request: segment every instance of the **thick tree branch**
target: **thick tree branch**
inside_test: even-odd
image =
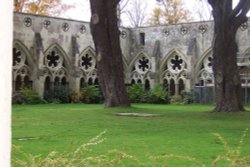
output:
[[[234,9],[232,13],[232,16],[230,17],[237,17],[235,16],[239,15],[240,11],[242,11],[243,7],[247,5],[248,3],[248,6],[250,1],[248,0],[240,0],[236,7]]]
[[[215,6],[215,1],[217,0],[208,0],[208,2],[211,6],[213,9]]]
[[[240,0],[240,1],[234,10],[233,10],[233,24],[236,30],[240,27],[240,25],[247,21],[247,16],[246,16],[248,12],[250,9],[250,0]],[[236,12],[238,13],[234,13],[234,12]]]

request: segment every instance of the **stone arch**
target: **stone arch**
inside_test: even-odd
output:
[[[86,75],[86,83],[89,85],[93,85],[94,84],[96,79],[98,78],[97,75],[97,70],[95,69],[93,70]]]
[[[94,70],[96,67],[96,54],[94,49],[90,46],[87,47],[80,53],[79,58],[78,65],[81,69],[82,70],[86,72],[88,72]]]
[[[176,89],[174,88],[176,88],[175,84],[176,86],[176,81],[175,83],[174,79],[170,79],[169,86],[169,92],[171,96],[175,95],[176,93]]]
[[[203,69],[201,70],[200,70],[196,78],[196,85],[199,86],[213,86],[214,82],[214,78],[213,80],[214,77],[212,73],[210,73],[204,69]]]
[[[180,51],[177,49],[172,49],[162,60],[160,66],[160,71],[159,69],[160,77],[160,83],[166,87],[166,85],[168,90],[170,94],[171,95],[176,95],[180,94],[180,90],[183,89],[185,89],[187,82],[187,74],[188,64],[186,56]],[[181,82],[181,87],[180,84],[180,80]]]
[[[180,93],[185,90],[185,83],[183,79],[184,78],[179,78],[178,83],[178,94],[182,94]]]
[[[129,66],[126,58],[124,57],[122,57],[123,65],[124,67],[124,71],[127,71],[129,68]]]
[[[26,62],[27,62],[26,66],[27,65],[32,69],[33,69],[35,64],[34,61],[35,63],[34,58],[33,60],[30,52],[28,48],[20,41],[16,39],[14,39],[13,46],[13,51],[16,46],[19,50],[20,48],[20,51],[24,53],[25,58],[23,66],[25,63]],[[14,67],[13,67],[14,69],[16,68]],[[14,55],[14,52],[13,53]]]
[[[62,67],[56,71],[53,76],[53,81],[55,85],[62,85],[66,86],[67,85],[69,81],[67,80],[69,79],[67,69],[63,67]]]
[[[149,91],[151,87],[150,80],[149,79],[145,79],[144,89],[148,91]]]
[[[239,56],[237,62],[239,67],[240,66],[250,66],[250,47],[248,48]]]
[[[15,88],[14,91],[18,91],[22,87],[32,88],[32,83],[33,83],[32,81],[31,70],[27,65],[23,65],[23,66],[13,72],[13,88]]]
[[[80,75],[79,79],[80,77],[79,82],[80,89],[82,89],[85,85],[86,87],[87,82],[87,78],[86,73],[82,70],[80,70]]]
[[[163,72],[160,77],[160,83],[162,84],[164,79],[168,81],[169,82],[172,78],[176,83],[177,81],[177,76],[171,73],[171,71],[167,70]]]
[[[181,57],[184,61],[187,67],[187,59],[184,53],[183,54],[180,50],[176,49],[173,49],[167,53],[161,61],[162,63],[160,64],[160,68],[159,68],[160,70],[159,71],[161,75],[166,69],[167,71],[166,66],[169,60],[173,55],[177,55]]]
[[[152,80],[150,76],[151,72],[152,63],[150,57],[146,54],[143,52],[139,52],[135,58],[130,62],[128,69],[128,75],[129,81],[127,81],[131,84],[140,83],[144,85],[144,87],[148,89],[148,88],[152,86]]]
[[[19,91],[21,89],[22,85],[22,79],[20,75],[17,75],[14,82],[15,84],[14,89],[15,87],[15,91]]]
[[[71,65],[70,60],[63,48],[59,45],[59,44],[55,43],[51,45],[46,49],[47,50],[43,53],[45,53],[44,56],[43,62],[46,67],[47,62],[46,64],[46,57],[49,53],[53,51],[53,50],[58,52],[59,53],[61,57],[63,62],[62,63],[59,67],[54,70],[56,70],[62,66],[65,66],[66,69],[71,69]],[[60,62],[60,59],[59,60]]]
[[[207,49],[203,54],[202,54],[200,58],[195,65],[195,73],[198,74],[201,69],[201,68],[203,64],[204,59],[208,57],[210,55],[212,55],[212,48]]]
[[[19,75],[22,77],[22,81],[23,80],[25,76],[29,76],[30,79],[31,77],[31,70],[29,66],[25,65],[23,65],[23,66],[16,70],[13,75],[13,80],[15,80],[16,76]]]
[[[136,71],[134,71],[132,72],[131,73],[130,83],[134,82],[133,83],[133,84],[140,83],[142,83],[143,85],[144,77]],[[138,82],[139,81],[141,82]]]
[[[143,74],[146,73],[148,71],[150,71],[152,65],[151,64],[151,60],[149,56],[145,53],[143,52],[139,52],[131,62],[130,61],[129,67],[130,68],[128,68],[130,72],[133,71],[134,71],[134,69]],[[145,70],[139,70],[138,71],[139,67],[135,67],[137,62],[135,61],[137,61],[141,58],[142,58],[144,57],[146,58],[145,61],[148,60],[148,69],[146,66],[144,69],[145,69]],[[146,68],[147,68],[147,71],[146,71]]]
[[[52,89],[52,83],[53,81],[51,76],[47,75],[48,76],[45,76],[44,81],[43,85],[44,83],[44,89],[43,94],[44,98],[45,96],[50,94],[50,92]]]
[[[206,85],[213,86],[214,81],[212,67],[212,48],[209,48],[203,53],[201,57],[196,64],[195,69],[195,75],[194,73],[195,78],[195,82],[197,86],[202,86]]]
[[[248,48],[244,51],[242,55],[244,56],[250,53],[250,47]]]

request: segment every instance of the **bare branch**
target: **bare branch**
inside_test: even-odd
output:
[[[120,10],[120,14],[124,13],[125,12],[124,10],[128,4],[130,0],[121,0],[119,4],[121,6],[119,8],[121,8],[119,9]],[[125,2],[124,1],[125,1]],[[123,2],[124,2],[124,3]]]

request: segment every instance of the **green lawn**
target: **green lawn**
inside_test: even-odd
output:
[[[163,105],[141,104],[135,104],[130,108],[124,108],[104,109],[102,105],[68,104],[48,104],[44,105],[14,105],[12,111],[12,137],[14,146],[20,146],[24,152],[36,155],[39,154],[45,156],[50,152],[54,150],[61,152],[68,152],[73,150],[105,130],[107,131],[105,135],[106,139],[104,142],[93,147],[92,155],[98,155],[104,153],[108,150],[116,149],[127,153],[137,158],[151,167],[151,163],[147,157],[154,155],[159,155],[170,154],[193,157],[202,161],[209,167],[218,154],[224,154],[224,149],[222,144],[214,137],[213,133],[219,133],[227,140],[232,148],[236,148],[245,128],[250,128],[250,112],[240,113],[211,113],[213,106],[209,105]],[[162,116],[149,118],[141,117],[115,116],[116,112],[136,112],[162,114]],[[250,129],[245,139],[242,151],[242,155],[250,155]],[[193,166],[183,161],[173,161],[174,166]],[[12,158],[20,158],[20,155],[13,151]],[[36,138],[33,140],[17,140],[21,138]]]

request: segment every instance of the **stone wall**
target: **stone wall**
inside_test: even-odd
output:
[[[18,90],[22,86],[30,86],[42,96],[44,92],[52,87],[56,84],[69,85],[71,91],[79,91],[82,86],[88,84],[98,84],[98,78],[96,72],[96,58],[94,46],[90,32],[89,23],[66,19],[57,18],[15,13],[14,18],[13,63],[13,90]],[[194,22],[196,23],[179,24],[175,25],[134,28],[120,28],[121,32],[120,38],[125,70],[125,80],[126,84],[140,83],[144,84],[146,89],[152,88],[155,84],[159,83],[165,85],[168,89],[171,95],[178,94],[183,90],[188,91],[196,86],[213,86],[212,59],[212,52],[213,26],[213,22]],[[237,41],[239,45],[238,62],[241,67],[243,79],[248,80],[248,72],[250,49],[250,30],[247,23],[240,28],[237,35]]]

